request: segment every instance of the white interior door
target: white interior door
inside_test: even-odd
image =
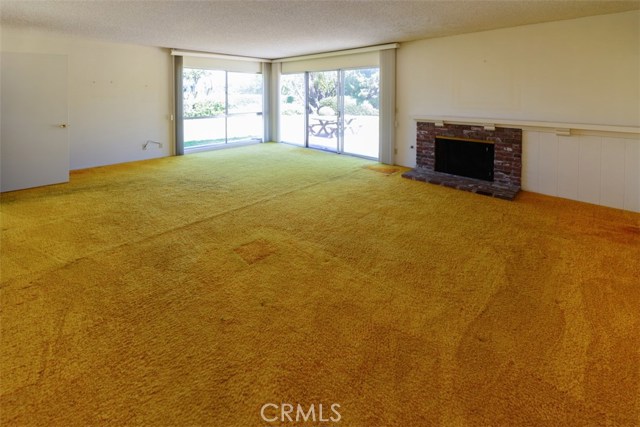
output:
[[[67,126],[68,115],[67,100],[67,57],[63,55],[33,54],[26,53],[1,53],[1,79],[0,188],[3,192],[64,182],[69,182],[69,142]]]

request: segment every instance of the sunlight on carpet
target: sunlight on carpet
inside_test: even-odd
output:
[[[390,175],[399,172],[401,169],[398,167],[391,166],[382,164],[377,164],[373,165],[368,165],[364,166],[364,168],[385,174],[386,175]]]

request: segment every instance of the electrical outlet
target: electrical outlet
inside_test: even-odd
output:
[[[154,143],[152,144],[157,144],[159,148],[162,148],[163,146],[163,144],[159,142],[151,140],[148,140],[142,145],[142,149],[147,151],[149,144]]]

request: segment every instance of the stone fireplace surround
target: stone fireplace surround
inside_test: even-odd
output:
[[[403,174],[405,178],[436,184],[484,195],[510,200],[514,199],[519,191],[521,186],[522,156],[522,130],[502,127],[488,128],[482,125],[471,125],[427,122],[417,122],[416,149],[416,168]],[[435,137],[450,137],[474,139],[493,142],[495,151],[494,164],[494,181],[492,182],[448,174],[435,171]]]

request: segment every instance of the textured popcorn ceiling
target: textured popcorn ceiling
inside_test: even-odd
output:
[[[331,1],[295,1],[291,0],[233,1],[60,1],[0,0],[1,23],[117,42],[267,58],[277,58],[394,42],[399,42],[535,23],[626,11],[640,8],[640,1],[427,1]]]

